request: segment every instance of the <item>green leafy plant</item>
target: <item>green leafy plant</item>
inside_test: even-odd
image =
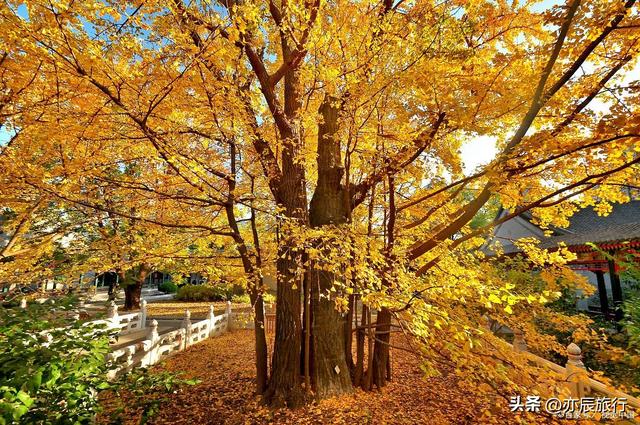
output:
[[[82,423],[90,421],[97,407],[96,393],[108,387],[106,376],[108,369],[105,358],[109,351],[109,339],[112,332],[103,325],[78,322],[71,315],[75,299],[65,298],[54,303],[32,304],[26,309],[16,308],[0,308],[0,392],[2,396],[0,403],[0,423]]]
[[[178,289],[177,285],[171,281],[166,281],[168,282],[162,282],[158,287],[159,290],[166,293],[177,293]]]
[[[244,304],[250,304],[251,302],[250,298],[248,294],[242,294],[240,295],[233,295],[231,300],[233,303]]]
[[[74,318],[75,298],[65,297],[58,300],[31,304],[25,309],[0,307],[0,420],[0,424],[78,424],[91,423],[100,408],[98,395],[104,391],[156,391],[159,395],[173,391],[177,385],[193,383],[168,374],[150,374],[146,371],[138,369],[114,382],[107,381],[107,374],[112,365],[105,359],[110,350],[109,343],[115,331],[98,322],[81,322]],[[143,401],[140,407],[147,418],[155,411],[156,405]],[[132,399],[131,404],[139,403],[138,399]]]
[[[186,285],[179,288],[176,297],[177,300],[184,301],[192,301],[196,302],[201,301],[224,301],[231,300],[233,294],[232,289],[221,285],[217,286],[195,285]]]
[[[264,303],[268,304],[272,304],[275,303],[276,299],[275,295],[268,293],[264,293],[263,296]]]

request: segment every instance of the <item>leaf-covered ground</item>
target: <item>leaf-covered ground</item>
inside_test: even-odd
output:
[[[506,405],[501,410],[493,412],[491,420],[482,414],[486,407],[478,404],[473,394],[463,394],[456,385],[455,379],[452,375],[425,379],[413,355],[404,351],[394,350],[393,363],[393,381],[384,390],[367,393],[357,389],[352,395],[323,401],[297,410],[278,409],[273,410],[261,405],[259,398],[254,395],[253,342],[252,330],[231,332],[196,345],[166,361],[155,369],[186,373],[185,377],[201,379],[197,386],[183,388],[170,396],[150,422],[155,424],[430,424],[515,423],[515,418]],[[137,424],[139,419],[135,412],[127,412],[125,424]]]
[[[214,304],[214,312],[216,315],[225,313],[227,302],[192,302],[170,301],[163,301],[161,302],[148,303],[148,317],[154,318],[161,317],[183,317],[186,309],[190,310],[192,319],[206,319],[209,312],[209,306]],[[251,306],[247,304],[232,303],[232,311],[237,312],[251,311]]]

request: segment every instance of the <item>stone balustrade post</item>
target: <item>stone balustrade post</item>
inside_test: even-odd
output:
[[[589,393],[588,376],[584,363],[582,361],[581,349],[574,343],[570,343],[567,347],[567,356],[568,358],[565,369],[565,380],[573,398],[581,398],[585,396]]]
[[[111,321],[114,326],[116,326],[119,324],[119,320],[118,307],[115,301],[111,301],[108,305],[107,312],[107,318]]]
[[[227,331],[232,329],[232,320],[231,322],[232,316],[231,301],[227,301],[226,310],[225,312],[226,316],[227,326],[226,325]]]
[[[127,372],[130,372],[133,368],[133,358],[135,351],[135,347],[133,346],[129,346],[127,347],[126,348],[126,352],[125,367]]]
[[[188,308],[185,312],[185,316],[182,322],[182,328],[185,329],[185,341],[183,345],[184,349],[185,348],[191,345],[191,335],[192,331],[191,329],[192,325],[191,320],[191,314]]]
[[[112,381],[113,379],[114,381],[117,376],[117,370],[115,367],[110,369],[107,372],[107,380]],[[106,359],[107,363],[109,364],[114,361],[114,356],[112,352],[111,352],[107,354]]]
[[[78,303],[78,305],[76,311],[79,315],[85,314],[87,313],[86,308],[86,304],[84,300],[80,300]]]
[[[527,352],[528,348],[526,342],[524,338],[524,333],[519,329],[514,329],[513,331],[514,337],[512,347],[513,345],[513,350],[516,352]]]
[[[158,360],[159,349],[158,344],[159,339],[158,326],[158,322],[154,319],[151,323],[151,325],[149,329],[147,341],[145,341],[145,347],[146,351],[145,358],[146,359],[143,363],[143,366],[149,366],[155,364]]]
[[[139,324],[139,328],[143,330],[146,326],[147,312],[147,301],[142,299],[141,303],[141,307],[139,319],[140,323]]]
[[[215,319],[214,306],[210,304],[209,309],[208,317],[209,323],[209,331],[208,333],[209,337],[213,336],[215,324]]]

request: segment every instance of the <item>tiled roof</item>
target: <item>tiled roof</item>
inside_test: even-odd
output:
[[[570,226],[563,230],[567,233],[542,239],[541,246],[547,248],[556,247],[559,242],[563,242],[568,246],[585,245],[588,241],[599,244],[626,241],[634,239],[640,239],[640,199],[623,204],[613,204],[613,211],[607,216],[600,216],[590,207],[580,210],[570,218]]]

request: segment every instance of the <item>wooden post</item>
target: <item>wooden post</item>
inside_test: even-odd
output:
[[[568,387],[573,398],[582,398],[589,392],[588,377],[586,369],[582,361],[581,349],[574,343],[572,343],[567,346],[567,356],[568,358],[565,370],[565,379]]]
[[[192,327],[191,319],[191,314],[188,308],[185,312],[185,316],[182,323],[182,328],[185,329],[185,341],[184,346],[185,348],[191,345],[191,325]]]
[[[522,330],[518,329],[514,329],[513,332],[514,336],[513,343],[513,350],[517,352],[527,352],[528,349]]]
[[[143,299],[141,302],[141,307],[139,319],[139,328],[143,330],[146,326],[147,312],[147,301]]]
[[[211,304],[209,307],[209,312],[208,316],[209,324],[209,337],[213,336],[214,332],[215,323],[215,319],[214,306]]]

